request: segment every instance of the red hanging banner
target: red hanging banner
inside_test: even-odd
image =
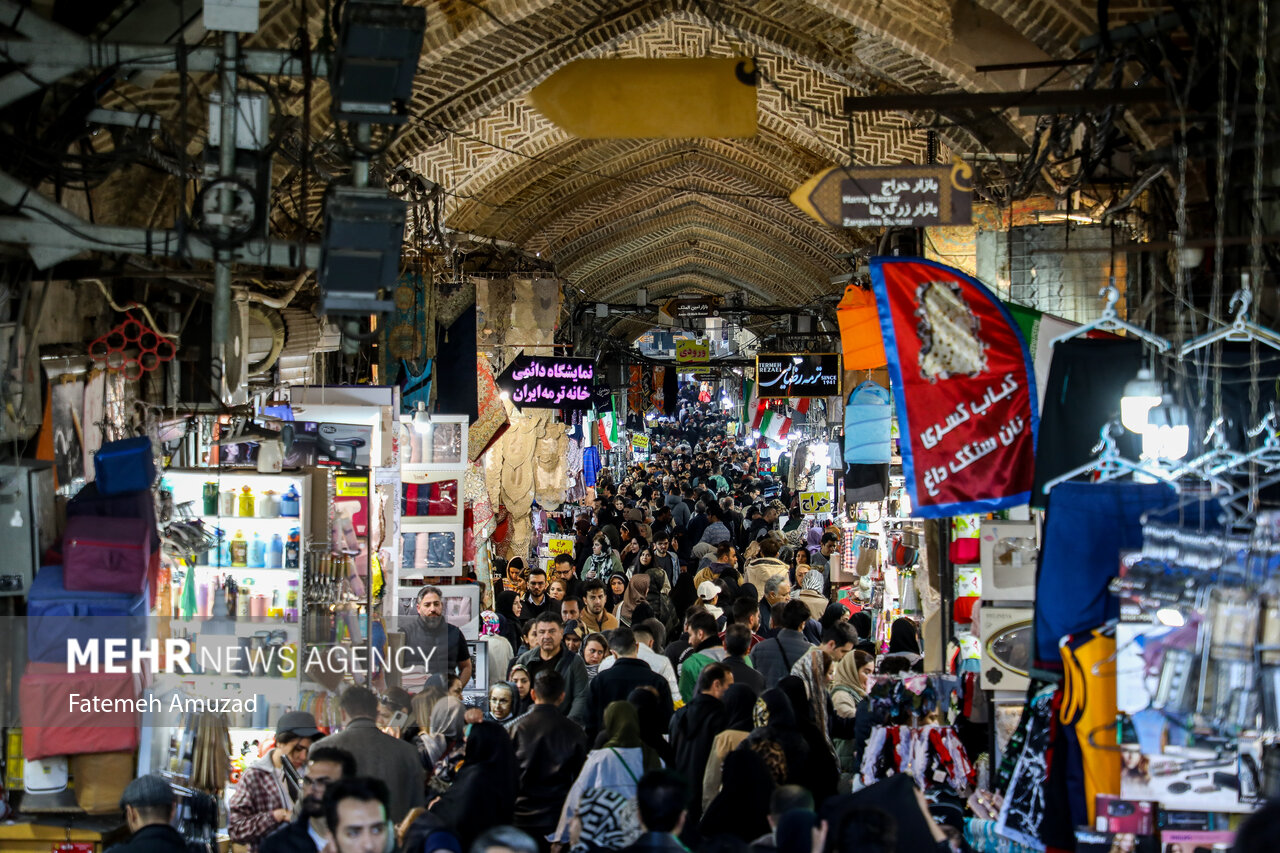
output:
[[[1038,425],[1033,370],[1024,337],[1002,304],[981,282],[954,268],[921,259],[872,258],[871,272],[896,406],[904,473],[914,517],[938,517],[997,510],[1029,502],[1034,470],[1034,448]]]

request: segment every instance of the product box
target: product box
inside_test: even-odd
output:
[[[1098,794],[1096,798],[1096,814],[1095,827],[1097,831],[1118,834],[1151,835],[1155,830],[1156,804],[1148,801],[1126,800],[1113,795]]]
[[[1216,849],[1225,849],[1234,842],[1235,833],[1228,830],[1207,831],[1163,830],[1160,835],[1162,853],[1198,853],[1198,851],[1212,851]],[[1225,845],[1219,847],[1214,845]]]

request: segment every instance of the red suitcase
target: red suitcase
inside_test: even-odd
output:
[[[141,675],[69,672],[63,663],[29,663],[20,683],[20,706],[24,758],[35,760],[58,755],[97,753],[136,750],[139,740],[139,719],[136,703],[141,694]],[[80,703],[98,701],[98,707],[116,709],[96,712]],[[119,708],[126,703],[132,707]]]
[[[64,540],[64,583],[67,590],[139,594],[145,589],[152,564],[151,541],[153,526],[144,519],[79,516],[68,519]]]

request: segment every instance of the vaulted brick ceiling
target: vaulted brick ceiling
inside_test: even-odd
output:
[[[510,242],[551,262],[586,298],[626,300],[641,286],[654,297],[692,290],[714,293],[742,291],[751,302],[802,305],[836,290],[829,278],[849,267],[838,256],[865,246],[875,235],[819,227],[788,202],[791,190],[816,171],[851,160],[861,165],[924,161],[927,124],[937,116],[894,112],[842,117],[843,98],[849,94],[1008,90],[1042,83],[1048,72],[977,74],[975,65],[1072,56],[1077,39],[1095,29],[1094,3],[1083,0],[408,0],[428,6],[428,26],[409,123],[388,153],[388,166],[408,165],[447,191],[443,223],[459,231]],[[686,57],[755,55],[765,72],[759,91],[759,133],[754,139],[584,140],[573,138],[540,115],[527,98],[534,86],[574,60],[589,57]],[[1029,127],[998,113],[973,123],[942,122],[943,157],[1020,143]],[[256,45],[279,47],[294,41],[299,0],[274,0],[264,11]],[[134,103],[157,106],[175,94],[174,76],[148,90],[127,91]],[[327,89],[317,86],[313,105],[317,135],[327,131]],[[322,186],[313,180],[306,221],[315,221]],[[277,204],[299,221],[292,191],[278,195]],[[314,37],[321,32],[317,0],[307,0]],[[1068,86],[1076,70],[1067,68],[1053,83]],[[124,216],[149,205],[127,203]],[[1113,26],[1133,10],[1113,13]]]
[[[574,0],[485,2],[490,18],[464,2],[442,2],[428,37],[412,125],[393,150],[412,168],[450,190],[445,223],[459,230],[514,243],[549,260],[586,298],[626,301],[637,287],[648,287],[651,297],[693,290],[714,293],[743,291],[750,301],[802,305],[837,289],[829,279],[849,267],[838,255],[863,247],[872,235],[820,227],[786,199],[795,186],[822,168],[851,160],[859,164],[925,162],[926,137],[922,117],[891,112],[843,118],[843,99],[848,94],[980,90],[994,81],[973,71],[973,33],[958,34],[952,0],[894,0],[827,2],[796,0]],[[742,140],[579,140],[553,125],[530,104],[528,92],[568,62],[585,57],[686,57],[755,55],[763,66],[757,138]],[[1018,38],[1016,59],[1070,54],[1070,41],[1092,27],[1085,3],[989,3],[1011,17],[1013,27],[1002,24],[973,0],[958,0],[961,17],[1000,26],[993,36]],[[983,150],[995,134],[1010,135],[1011,127],[998,117],[994,127],[942,131],[943,153]]]

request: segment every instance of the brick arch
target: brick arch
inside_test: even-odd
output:
[[[733,233],[745,236],[762,251],[783,262],[807,265],[817,274],[830,274],[839,266],[832,261],[833,250],[829,247],[803,243],[795,234],[769,217],[729,199],[700,197],[683,199],[667,199],[652,208],[603,223],[598,229],[555,253],[560,271],[571,278],[593,257],[606,256],[648,233],[668,226],[672,223],[690,221],[721,225]]]

